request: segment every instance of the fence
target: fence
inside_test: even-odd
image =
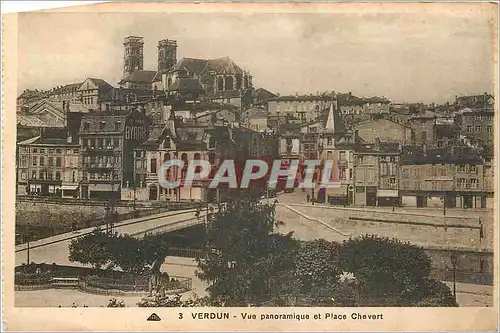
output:
[[[145,277],[129,278],[116,278],[85,277],[75,278],[52,278],[51,274],[17,274],[15,278],[15,290],[22,291],[40,290],[45,289],[74,288],[89,293],[103,295],[120,295],[143,294],[149,292],[149,278]],[[192,289],[192,279],[188,277],[176,276],[172,276],[163,278],[162,284],[166,292],[182,293]],[[67,279],[70,283],[65,283]]]
[[[171,256],[188,258],[192,258],[197,259],[206,257],[206,252],[200,249],[186,249],[174,247],[172,247],[168,249],[168,255]]]

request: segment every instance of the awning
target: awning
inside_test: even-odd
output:
[[[63,190],[76,190],[78,187],[78,185],[62,185],[61,188]]]
[[[348,190],[347,185],[342,185],[339,187],[329,188],[325,188],[325,195],[328,196],[346,196]]]
[[[398,190],[377,190],[377,197],[398,197]]]
[[[119,186],[116,185],[114,186],[110,184],[90,184],[89,187],[89,191],[97,191],[108,192],[117,191],[119,190]]]

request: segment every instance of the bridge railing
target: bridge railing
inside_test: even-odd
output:
[[[134,237],[145,236],[143,235],[149,234],[153,235],[160,234],[177,230],[205,223],[205,217],[199,218],[193,217],[195,218],[190,218],[161,225],[145,230],[131,234],[130,235]]]

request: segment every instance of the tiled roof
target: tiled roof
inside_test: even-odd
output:
[[[201,150],[206,149],[206,143],[200,140],[178,140],[180,141],[176,142],[176,146],[177,150]]]
[[[98,86],[98,89],[100,94],[104,94],[111,90],[113,88],[109,83],[102,79],[96,78],[88,78],[91,80]]]
[[[83,83],[84,82],[80,82],[78,83],[69,84],[59,87],[58,87],[48,93],[52,94],[59,94],[63,93],[74,92],[78,90],[79,88]]]
[[[17,145],[27,145],[32,144],[39,140],[40,138],[40,136],[35,136],[37,137],[33,137],[17,143],[19,144]]]
[[[217,73],[219,73],[223,72],[227,74],[243,74],[244,72],[233,60],[226,56],[226,57],[208,60],[207,66],[204,70],[204,72],[209,71],[213,71]]]
[[[268,99],[271,101],[280,101],[278,102],[287,101],[330,101],[332,100],[332,96],[326,96],[308,95],[298,95],[292,96],[294,95],[290,95],[286,96],[279,96],[274,98]]]
[[[152,83],[157,73],[157,71],[140,70],[136,70],[125,77],[119,82],[122,83],[129,82],[136,83]]]
[[[261,101],[266,101],[270,99],[278,97],[277,96],[277,95],[267,90],[262,88],[257,88],[259,89],[254,90],[253,95],[254,99]]]
[[[39,117],[35,115],[17,113],[17,124],[22,126],[33,127],[49,127],[49,125],[42,121]]]
[[[385,98],[376,96],[372,97],[366,98],[364,98],[364,101],[371,104],[383,103],[384,104],[390,103],[390,101]]]
[[[175,64],[172,68],[171,71],[175,71],[182,70],[186,69],[189,72],[193,74],[200,75],[203,70],[206,67],[208,60],[204,59],[188,58],[183,58]]]
[[[365,104],[365,100],[349,93],[345,94],[339,94],[336,96],[337,102],[339,106],[361,106]]]

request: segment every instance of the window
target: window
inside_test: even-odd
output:
[[[78,149],[73,149],[73,153],[76,154],[78,154]]]
[[[475,165],[470,165],[470,173],[475,174],[477,174],[477,166]]]
[[[21,173],[21,179],[25,180],[27,178],[27,174],[26,170],[22,170]]]
[[[466,172],[466,166],[464,165],[459,165],[458,168],[458,172]]]
[[[20,159],[20,162],[21,166],[26,166],[27,162],[27,157],[24,155],[22,155]]]
[[[113,141],[113,146],[115,147],[119,147],[119,140],[118,138],[114,138]]]
[[[49,154],[54,154],[54,149],[50,149],[48,150]]]
[[[72,176],[72,182],[76,182],[76,171],[73,171]]]
[[[215,148],[216,146],[216,141],[214,137],[210,137],[209,140],[209,148]]]
[[[344,151],[340,151],[339,160],[342,161],[346,161],[346,152]]]
[[[60,149],[56,149],[56,153],[59,154],[63,153],[62,152],[62,150]]]
[[[56,160],[56,167],[61,167],[61,157],[57,157]]]
[[[171,148],[171,141],[169,137],[166,137],[165,140],[164,144],[164,148]]]
[[[45,153],[45,149],[40,149],[40,153],[43,154]]]
[[[475,129],[476,132],[480,132],[481,130],[481,126],[476,126]]]
[[[396,163],[396,157],[394,156],[390,156],[390,162],[392,163]]]
[[[99,124],[99,131],[104,131],[105,129],[105,125],[107,124],[103,121],[102,120]]]
[[[388,175],[388,167],[387,163],[384,162],[380,164],[380,172],[381,176],[385,176]]]
[[[396,185],[396,179],[395,177],[391,177],[389,180],[389,184],[392,186]]]
[[[53,166],[53,161],[54,163],[53,158],[54,157],[49,157],[48,161],[49,165],[49,166]]]
[[[44,180],[44,172],[40,171],[39,174],[39,179]]]
[[[457,179],[457,187],[461,188],[465,188],[466,184],[466,179],[464,178],[461,178]]]
[[[33,148],[33,153],[38,153],[38,149],[37,148]]]
[[[421,134],[421,141],[427,141],[427,133],[426,131],[422,131]]]
[[[69,154],[67,155],[71,154],[71,149],[66,149],[66,154]],[[83,140],[83,142],[86,142],[86,140]]]
[[[471,182],[471,188],[478,188],[478,180],[476,179],[472,179],[470,180]]]
[[[492,126],[487,126],[487,131],[488,133],[492,133]]]
[[[44,166],[45,164],[44,158],[42,155],[40,158],[40,164],[39,162],[40,166]]]
[[[443,146],[443,141],[441,140],[439,140],[437,144],[438,148],[442,148]]]
[[[150,162],[150,167],[151,173],[155,173],[157,172],[156,168],[157,170],[157,162],[156,158],[152,158]]]
[[[32,179],[36,179],[36,175],[37,175],[36,171],[32,171],[31,178]]]
[[[53,175],[52,172],[48,172],[47,175],[47,180],[52,180],[53,179]]]
[[[98,148],[102,149],[104,145],[104,139],[100,138],[101,139],[97,139],[97,144]]]
[[[475,120],[482,120],[482,116],[480,115],[475,115]]]

